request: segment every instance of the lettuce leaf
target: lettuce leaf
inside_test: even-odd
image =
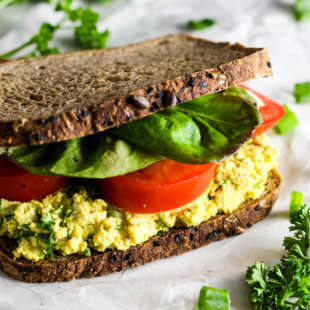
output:
[[[201,164],[223,160],[236,152],[252,135],[255,129],[262,121],[262,116],[254,105],[255,101],[244,89],[233,87],[223,92],[202,97],[159,112],[98,134],[62,142],[37,146],[31,146],[8,148],[6,152],[16,163],[32,173],[45,176],[62,175],[73,177],[92,178],[106,178],[124,174],[141,169],[161,159],[168,158],[184,163]]]

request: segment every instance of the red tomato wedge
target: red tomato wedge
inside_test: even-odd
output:
[[[263,124],[258,127],[255,132],[254,131],[253,137],[257,136],[265,132],[271,128],[285,115],[285,111],[283,107],[274,101],[249,88],[243,85],[238,85],[241,87],[252,92],[263,101],[264,105],[265,106],[259,107],[259,108],[264,120]]]
[[[185,205],[193,201],[203,193],[209,185],[214,173],[215,164],[195,165],[179,163],[169,159],[165,159],[155,163],[141,170],[124,175],[97,181],[99,185],[104,199],[116,207],[123,210],[136,213],[157,213],[174,209]]]
[[[0,199],[6,199],[12,201],[27,202],[33,200],[38,200],[42,199],[48,195],[54,193],[58,191],[68,184],[68,179],[65,177],[45,177],[32,174],[24,170],[18,166],[8,160],[4,156],[0,156]]]

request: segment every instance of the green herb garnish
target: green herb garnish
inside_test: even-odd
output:
[[[230,303],[229,292],[226,290],[203,286],[200,291],[200,293],[198,303],[198,310],[229,310],[230,308]]]
[[[48,244],[48,251],[52,260],[54,260],[53,250],[54,240],[53,235],[54,237],[54,227],[55,221],[51,218],[51,214],[48,212],[46,213],[45,213],[41,220],[41,222],[38,226],[38,228],[43,230],[44,231],[48,231],[48,233],[46,234],[40,235],[40,239],[39,240],[47,244]]]
[[[14,217],[15,213],[14,211],[12,212],[10,212],[6,214],[2,214],[2,216],[5,221],[9,221],[10,220]]]
[[[12,219],[12,218],[14,219],[15,212],[11,212],[4,214],[0,215],[0,228],[2,227],[3,223],[8,221]],[[1,199],[1,203],[2,205],[2,201]],[[0,206],[1,208],[1,204]]]
[[[211,19],[201,19],[203,20],[195,21],[192,20],[188,22],[188,27],[193,30],[200,30],[211,27],[212,26],[216,23],[216,21]]]
[[[17,239],[18,243],[20,242],[22,238],[28,237],[35,236],[35,232],[31,231],[31,230],[28,224],[23,224],[19,226],[18,238]]]
[[[293,6],[293,10],[297,21],[302,21],[310,19],[310,0],[296,0]]]
[[[286,134],[293,130],[298,125],[298,121],[294,113],[290,110],[286,104],[283,105],[283,106],[285,110],[285,114],[283,118],[274,126],[275,131],[279,134],[282,135]]]
[[[162,213],[157,214],[158,216],[158,223],[157,230],[160,232],[164,232],[168,231],[170,227],[163,221],[162,217]]]
[[[297,103],[310,103],[310,82],[306,82],[304,83],[299,83],[295,84],[294,95]]]
[[[88,257],[89,256],[91,256],[91,251],[89,247],[87,247],[84,252],[84,255]]]
[[[20,46],[4,54],[0,55],[0,59],[6,59],[11,57],[30,46],[34,47],[33,51],[26,55],[26,57],[34,57],[44,55],[57,54],[59,51],[57,47],[51,47],[50,43],[53,39],[57,31],[63,29],[73,29],[75,37],[77,43],[80,47],[90,49],[101,48],[105,48],[109,34],[110,33],[106,30],[100,33],[97,28],[97,23],[99,19],[100,15],[89,8],[79,7],[75,9],[71,8],[73,0],[63,0],[56,2],[55,10],[63,13],[63,18],[55,25],[47,23],[43,23],[38,33],[29,40]]]
[[[120,230],[124,227],[123,226],[125,220],[125,216],[124,213],[118,210],[111,205],[109,205],[109,208],[107,212],[107,217],[112,217],[117,219],[118,220],[115,228],[118,230]]]
[[[246,281],[251,285],[252,289],[249,296],[250,302],[254,305],[256,309],[264,309],[295,310],[293,309],[303,310],[310,309],[310,260],[307,256],[310,246],[310,209],[302,204],[302,194],[294,191],[291,196],[290,213],[290,224],[289,231],[295,231],[294,237],[285,237],[283,245],[288,252],[288,256],[282,256],[281,263],[276,265],[271,269],[262,262],[255,262],[252,266],[248,268],[246,275]]]
[[[254,184],[253,189],[258,189],[262,187],[260,182],[256,182],[258,183]]]

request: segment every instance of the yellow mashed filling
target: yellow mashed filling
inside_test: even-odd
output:
[[[141,243],[160,232],[164,232],[175,226],[180,227],[196,226],[219,213],[230,213],[239,207],[245,201],[258,198],[264,192],[264,186],[271,171],[276,168],[277,151],[271,147],[269,138],[263,134],[247,143],[233,156],[217,165],[210,185],[206,191],[194,201],[180,208],[158,214],[138,214],[117,210],[101,199],[92,199],[86,189],[82,188],[70,198],[66,192],[59,192],[42,200],[23,203],[0,200],[0,236],[4,235],[18,240],[18,245],[14,253],[15,258],[24,257],[29,260],[37,261],[49,254],[51,249],[65,255],[79,253],[89,255],[91,248],[101,252],[110,249],[125,250],[131,246]]]

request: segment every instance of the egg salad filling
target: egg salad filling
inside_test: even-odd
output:
[[[29,260],[36,261],[43,259],[48,253],[53,259],[53,253],[59,253],[63,255],[78,254],[90,255],[92,250],[103,251],[107,249],[125,250],[130,247],[143,242],[154,236],[165,232],[174,227],[185,227],[196,226],[203,222],[220,213],[230,213],[246,201],[257,198],[264,192],[264,186],[272,170],[276,168],[277,151],[271,145],[268,137],[264,133],[246,143],[235,155],[220,163],[216,167],[213,179],[204,193],[194,201],[180,208],[156,214],[139,214],[121,211],[115,208],[98,197],[90,187],[85,185],[78,188],[70,189],[48,196],[41,201],[35,201],[24,203],[0,200],[0,236],[5,236],[17,240],[17,247],[14,253],[15,258],[23,257]]]

